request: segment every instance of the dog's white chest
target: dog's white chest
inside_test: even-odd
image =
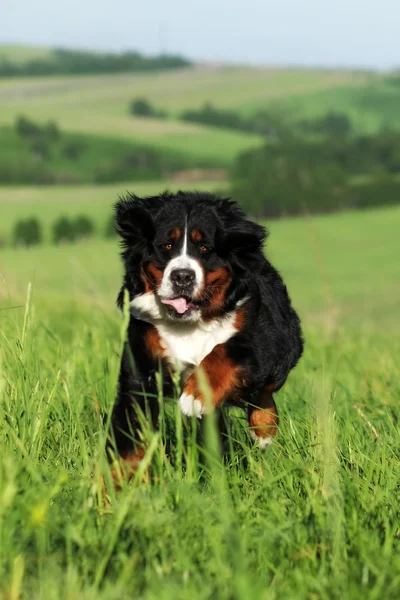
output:
[[[216,322],[206,323],[201,322],[192,325],[169,323],[155,324],[160,336],[162,346],[165,348],[165,356],[173,366],[182,369],[190,365],[197,366],[212,351],[214,347],[225,342],[238,332],[234,326],[236,314],[233,312]]]

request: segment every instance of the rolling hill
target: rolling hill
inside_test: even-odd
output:
[[[159,73],[126,74],[63,77],[13,78],[0,80],[0,124],[9,125],[21,114],[40,121],[54,120],[66,131],[116,137],[139,141],[165,149],[180,151],[203,158],[209,157],[229,165],[239,152],[261,144],[263,139],[254,134],[213,128],[182,122],[176,119],[182,111],[189,108],[198,108],[208,101],[219,107],[227,107],[244,113],[273,105],[286,111],[293,119],[297,114],[302,115],[304,103],[311,98],[316,111],[322,111],[336,97],[351,110],[354,96],[362,96],[365,86],[380,86],[382,76],[362,72],[217,66],[213,65],[197,65],[192,68]],[[129,113],[129,104],[134,97],[146,97],[158,108],[168,111],[169,119],[133,118]]]

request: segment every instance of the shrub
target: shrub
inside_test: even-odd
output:
[[[131,114],[141,117],[151,117],[155,118],[164,119],[168,117],[167,111],[161,109],[159,110],[155,109],[153,105],[147,99],[143,98],[137,98],[131,102],[130,109]]]
[[[21,116],[16,119],[15,125],[15,129],[18,134],[22,137],[30,137],[38,135],[40,132],[40,127],[35,123],[29,119],[23,116]]]
[[[137,116],[146,117],[152,117],[156,115],[156,112],[154,108],[148,100],[144,98],[138,98],[132,101],[130,109],[131,113]]]
[[[249,151],[239,156],[233,170],[232,194],[248,212],[257,217],[274,217],[306,211],[317,213],[352,208],[400,203],[400,184],[395,178],[399,164],[398,142],[400,135],[394,133],[390,135],[377,135],[373,137],[353,138],[328,138],[317,143],[295,140],[265,145],[265,147]],[[356,186],[355,181],[362,182]]]
[[[365,208],[382,205],[400,205],[400,181],[386,175],[382,175],[371,181],[364,181],[353,186],[355,208]]]
[[[341,113],[331,112],[325,115],[320,121],[320,127],[322,132],[328,135],[335,136],[347,136],[351,134],[352,128],[352,124],[350,118],[346,115]]]
[[[236,129],[247,129],[246,124],[240,114],[229,110],[215,108],[211,103],[207,103],[199,110],[187,110],[180,116],[183,121],[193,122],[218,127]]]
[[[311,134],[318,134],[330,137],[348,137],[352,132],[352,121],[346,114],[332,111],[327,113],[322,118],[310,119],[301,121],[298,125],[303,132]]]
[[[69,218],[65,216],[61,216],[53,225],[52,232],[53,243],[57,244],[74,241],[75,237],[75,229],[74,224]]]
[[[293,135],[292,130],[282,112],[276,109],[260,110],[247,117],[243,117],[240,113],[230,110],[216,108],[212,104],[208,102],[200,110],[188,110],[183,112],[180,120],[198,123],[210,126],[252,132],[272,138],[278,138],[287,137]]]
[[[24,220],[19,220],[16,224],[14,228],[13,237],[14,241],[14,245],[19,246],[31,246],[40,244],[42,240],[42,233],[40,224],[36,218],[32,218]]]
[[[27,162],[26,159],[16,163],[4,162],[0,158],[0,183],[5,184],[17,183],[46,185],[55,183],[55,177],[43,164],[36,161]]]
[[[54,121],[49,121],[48,123],[43,126],[42,131],[43,136],[47,138],[50,141],[56,141],[60,138],[61,134],[58,124]]]
[[[113,215],[111,215],[108,220],[106,224],[105,231],[105,237],[108,238],[113,238],[117,236],[117,234],[115,224],[115,220]]]
[[[66,142],[63,147],[62,152],[65,158],[72,161],[78,160],[85,148],[85,143],[81,140],[71,140]]]
[[[48,142],[44,137],[39,136],[34,138],[31,145],[31,149],[34,155],[42,160],[50,157],[50,147]]]
[[[75,239],[81,240],[92,236],[95,230],[94,225],[90,218],[84,215],[80,215],[74,220],[73,224]]]
[[[135,148],[116,160],[112,160],[105,164],[99,165],[94,176],[97,183],[107,183],[137,179],[151,178],[155,179],[160,178],[163,174],[164,169],[168,171],[168,159],[166,158],[163,165],[159,154],[154,150],[150,148]]]

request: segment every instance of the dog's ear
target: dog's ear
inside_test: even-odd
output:
[[[151,215],[145,206],[141,206],[141,202],[139,198],[133,197],[128,197],[128,199],[121,199],[115,206],[115,221],[116,231],[126,243],[133,243],[145,239],[150,240],[154,237],[155,231],[154,223]]]
[[[251,255],[261,250],[264,242],[267,237],[268,233],[266,229],[260,225],[244,219],[237,224],[220,233],[219,245],[223,253],[229,254],[233,254],[239,257],[243,257]]]

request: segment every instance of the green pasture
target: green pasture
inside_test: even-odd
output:
[[[42,144],[32,137],[18,135],[14,128],[0,126],[0,166],[7,175],[7,167],[14,175],[11,185],[35,182],[43,185],[47,178],[53,184],[79,185],[122,180],[130,178],[141,181],[158,179],[168,172],[179,172],[196,168],[226,168],[226,157],[220,158],[216,155],[212,158],[184,153],[182,150],[161,149],[142,142],[138,144],[117,136],[75,134],[60,132],[55,140],[42,139]],[[76,153],[71,156],[69,152],[70,148]]]
[[[205,422],[202,443],[196,434],[196,424],[180,418],[175,399],[162,398],[160,433],[146,432],[149,448],[143,468],[151,461],[152,480],[142,483],[141,473],[117,495],[109,485],[106,498],[103,493],[102,477],[108,485],[111,477],[104,456],[105,426],[113,402],[124,325],[113,304],[122,277],[117,242],[97,238],[81,244],[20,249],[0,248],[0,598],[30,600],[227,599],[397,599],[400,594],[400,491],[399,370],[398,366],[400,285],[398,254],[399,208],[272,221],[266,252],[285,277],[294,303],[303,318],[306,343],[305,355],[276,399],[281,417],[280,436],[265,454],[251,445],[242,412],[233,412],[223,461],[212,417]],[[99,225],[110,212],[112,204],[126,186],[0,190],[0,224],[6,236],[16,216],[36,215],[47,227],[57,214],[91,214]],[[166,187],[164,182],[131,187],[139,193],[154,193]]]
[[[266,253],[285,278],[293,303],[302,318],[306,343],[304,356],[276,398],[281,420],[279,437],[266,453],[252,446],[241,411],[230,411],[229,438],[221,449],[212,416],[199,426],[180,417],[176,399],[160,397],[161,415],[159,432],[145,431],[147,455],[138,476],[117,495],[113,490],[104,451],[106,425],[112,408],[126,323],[114,306],[122,275],[118,241],[104,239],[103,231],[117,197],[128,190],[139,195],[155,194],[167,188],[222,190],[225,182],[166,181],[95,186],[0,187],[0,600],[193,600],[360,600],[397,600],[400,596],[400,468],[399,385],[400,326],[399,207],[270,221]],[[269,106],[295,119],[316,117],[331,110],[349,113],[360,132],[399,126],[399,87],[385,82],[385,76],[359,72],[202,66],[186,70],[154,74],[0,80],[0,125],[11,126],[20,114],[43,123],[55,119],[63,132],[84,134],[139,143],[229,165],[238,153],[261,143],[259,136],[198,126],[175,120],[182,110],[201,107],[206,101],[247,114]],[[81,214],[90,216],[96,227],[95,237],[82,243],[52,246],[51,225],[61,215],[73,217]],[[40,247],[14,249],[10,244],[15,221],[34,216],[42,223],[45,240]],[[140,95],[171,114],[168,120],[132,118],[128,113],[129,102]],[[0,46],[0,54],[23,62],[48,50]],[[151,481],[142,481],[143,470],[151,463]],[[2,148],[7,155],[20,151],[10,143]],[[90,155],[90,169],[96,166],[97,154]],[[110,140],[110,156],[118,152]]]
[[[94,222],[99,231],[104,227],[106,221],[112,213],[113,207],[119,196],[129,192],[134,193],[139,196],[157,194],[166,189],[173,190],[179,189],[220,190],[226,188],[226,182],[218,181],[206,182],[195,182],[183,181],[178,184],[174,182],[164,181],[160,182],[130,182],[106,185],[69,186],[0,186],[0,238],[9,241],[13,226],[17,220],[36,216],[43,225],[45,237],[50,240],[49,232],[53,221],[61,215],[72,217],[82,214],[89,216]]]
[[[287,280],[301,314],[312,324],[332,326],[342,322],[376,330],[384,321],[396,328],[400,294],[397,231],[400,225],[400,209],[396,207],[379,210],[346,212],[333,215],[276,220],[266,224],[271,231],[266,250]],[[29,281],[35,281],[35,294],[60,293],[65,298],[64,290],[73,290],[81,300],[93,301],[110,306],[121,279],[117,242],[104,239],[104,230],[118,196],[128,191],[141,195],[155,194],[167,188],[171,190],[196,188],[206,190],[223,189],[223,184],[218,182],[184,183],[148,182],[150,183],[97,186],[65,187],[0,188],[0,237],[9,244],[14,224],[19,219],[37,216],[44,229],[45,243],[42,247],[15,250],[7,245],[1,250],[0,259],[1,272],[5,281],[4,290],[13,297],[23,298]],[[54,248],[51,244],[51,224],[62,215],[74,217],[80,214],[88,215],[96,226],[96,237],[91,241]]]
[[[175,115],[188,108],[199,108],[206,102],[212,101],[217,107],[243,108],[255,102],[262,102],[324,90],[362,85],[369,81],[380,81],[380,76],[367,74],[361,72],[256,67],[232,66],[216,66],[210,64],[195,66],[191,68],[166,72],[62,77],[13,78],[0,80],[0,99],[5,108],[9,103],[8,99],[12,98],[16,110],[31,105],[44,103],[42,114],[54,103],[54,111],[75,105],[83,110],[89,107],[110,115],[118,115],[127,109],[131,100],[136,97],[146,97],[157,107],[171,112]]]
[[[399,124],[400,86],[389,83],[386,75],[359,71],[228,66],[207,64],[170,72],[58,77],[12,78],[0,79],[0,125],[11,125],[19,115],[24,115],[39,122],[55,120],[63,131],[118,138],[177,152],[183,152],[192,159],[211,159],[217,164],[229,165],[239,153],[263,143],[259,136],[244,132],[208,127],[180,121],[179,116],[184,110],[202,107],[207,102],[212,102],[216,107],[236,110],[249,115],[260,109],[271,109],[279,112],[289,121],[322,116],[330,111],[343,112],[351,117],[357,132],[373,132],[384,127],[398,128]],[[169,112],[169,119],[135,118],[129,114],[129,103],[137,97],[147,98],[155,107]],[[20,48],[21,56],[29,56],[30,49]]]
[[[183,151],[188,155],[211,159],[228,164],[240,153],[261,143],[261,139],[253,134],[218,129],[182,122],[176,119],[182,111],[189,108],[197,108],[210,101],[217,106],[237,109],[243,111],[255,108],[266,108],[271,102],[279,104],[291,98],[303,97],[321,91],[328,93],[344,86],[348,88],[363,86],[371,77],[362,73],[356,73],[315,70],[232,67],[217,67],[206,65],[184,70],[158,73],[106,76],[28,78],[0,80],[0,124],[11,125],[20,114],[41,122],[55,120],[64,131],[119,137],[175,151]],[[147,97],[157,109],[167,110],[170,114],[169,120],[133,118],[129,113],[130,102],[137,97]],[[373,81],[379,80],[379,76],[371,76]]]
[[[374,133],[382,129],[400,129],[400,85],[391,83],[389,79],[384,78],[380,80],[372,75],[367,83],[361,86],[346,86],[312,92],[306,95],[283,99],[279,106],[283,114],[294,115],[299,119],[304,118],[310,119],[321,116],[329,112],[337,112],[347,114],[351,119],[356,132]]]

